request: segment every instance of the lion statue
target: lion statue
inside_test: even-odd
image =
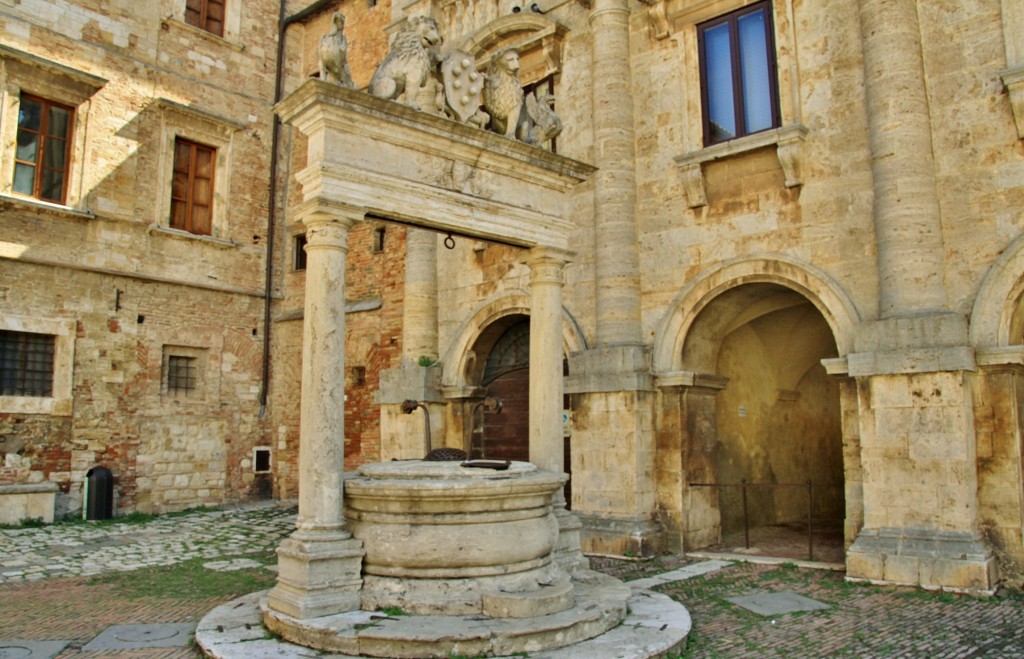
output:
[[[389,100],[393,100],[404,94],[404,103],[419,110],[418,96],[425,87],[436,64],[436,54],[431,50],[442,42],[438,26],[434,19],[422,16],[409,19],[396,37],[389,53],[377,68],[370,82],[369,91],[373,96]]]
[[[518,52],[513,48],[500,50],[492,56],[487,72],[483,92],[484,107],[491,117],[491,126],[494,131],[514,140],[524,101],[524,94],[518,78],[520,63]]]
[[[318,46],[318,56],[320,64],[320,79],[350,88],[354,87],[347,59],[347,40],[343,33],[345,25],[345,17],[343,13],[337,11],[332,17],[333,29],[322,37]]]

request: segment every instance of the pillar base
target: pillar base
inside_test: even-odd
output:
[[[943,531],[924,529],[884,528],[880,529],[863,529],[847,552],[847,579],[918,586],[968,592],[991,593],[998,583],[996,561],[990,548],[986,546],[979,535],[971,532]]]
[[[649,517],[643,516],[612,516],[577,512],[576,515],[582,523],[581,540],[582,551],[589,553],[628,556],[653,556],[662,552],[664,538],[662,529],[658,523]]]
[[[581,547],[581,537],[582,523],[574,514],[563,508],[556,508],[555,515],[559,528],[559,534],[554,555],[556,563],[570,575],[583,570],[589,570],[590,566],[589,560],[583,555]]]
[[[277,584],[268,594],[268,606],[275,611],[302,620],[360,609],[361,572],[364,553],[362,541],[353,539],[349,533],[342,531],[321,531],[299,530],[283,541],[277,549],[279,574]]]

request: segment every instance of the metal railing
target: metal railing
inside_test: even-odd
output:
[[[813,503],[814,485],[810,479],[803,483],[751,483],[744,479],[737,483],[724,484],[708,483],[690,483],[690,487],[732,488],[737,486],[741,490],[745,547],[750,549],[750,531],[748,503],[748,488],[771,488],[775,489],[788,488],[804,488],[807,493],[807,528],[808,560],[814,561],[813,521]]]

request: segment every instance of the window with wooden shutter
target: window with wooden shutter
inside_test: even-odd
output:
[[[73,108],[23,93],[20,98],[13,181],[13,192],[62,205],[66,198],[71,156],[71,141],[74,113]]]
[[[200,28],[218,36],[224,36],[225,8],[225,0],[186,0],[185,22]]]
[[[175,146],[172,183],[170,227],[201,235],[212,235],[212,219],[216,149],[180,138],[175,138]]]

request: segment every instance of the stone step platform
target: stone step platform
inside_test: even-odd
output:
[[[535,659],[647,658],[661,656],[680,646],[692,626],[686,608],[666,596],[643,589],[634,589],[613,578],[587,570],[574,577],[576,604],[572,609],[554,614],[523,618],[492,618],[484,616],[390,616],[380,612],[357,611],[301,621],[287,620],[291,633],[299,626],[309,635],[301,640],[318,649],[290,643],[277,637],[262,624],[266,592],[250,594],[216,608],[197,625],[196,642],[207,656],[223,659],[259,659],[263,657],[328,657],[338,659],[369,657],[411,658],[416,657],[484,656],[500,657],[525,653]]]

